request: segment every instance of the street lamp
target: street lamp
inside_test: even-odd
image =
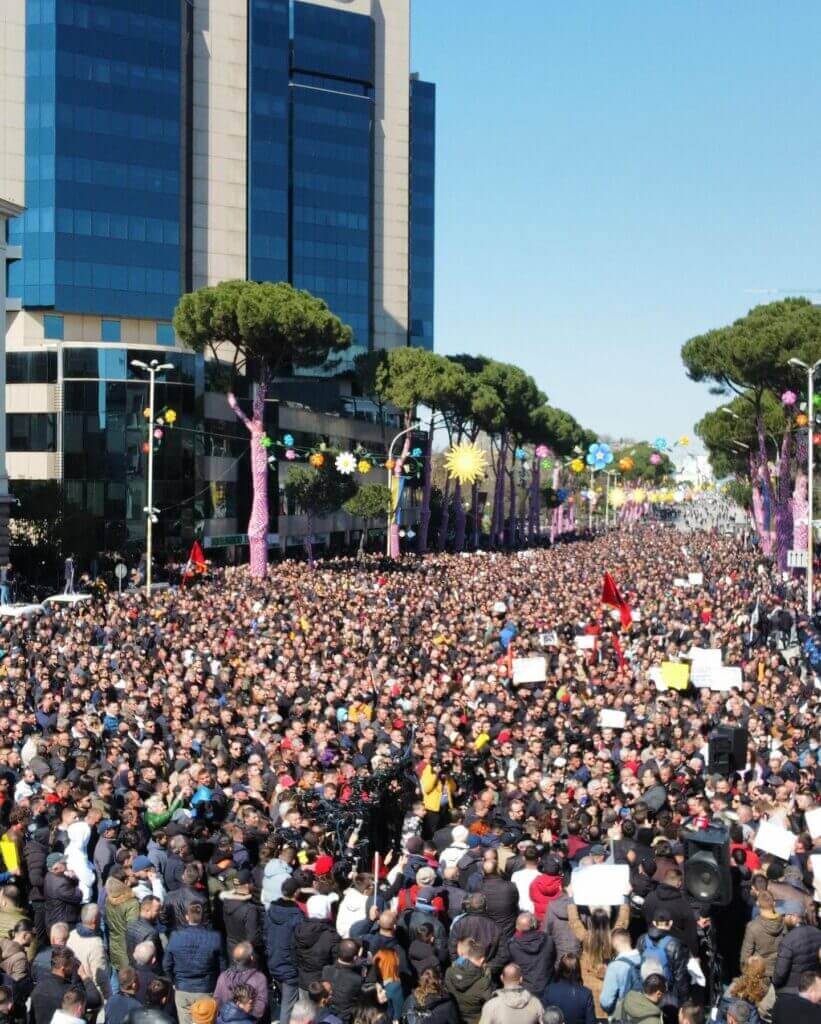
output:
[[[805,370],[807,374],[807,382],[808,442],[807,470],[808,488],[807,541],[807,611],[809,615],[813,615],[813,544],[814,486],[814,446],[813,437],[814,415],[814,375],[821,363],[821,359],[810,365],[797,358],[790,358],[789,364]]]
[[[148,458],[147,469],[147,505],[144,509],[146,516],[146,597],[150,599],[152,582],[152,543],[153,537],[152,528],[159,510],[153,507],[153,461],[154,445],[153,440],[155,393],[155,380],[157,374],[173,369],[173,364],[165,363],[160,365],[155,358],[148,364],[140,360],[135,359],[130,361],[133,367],[149,374]]]
[[[394,521],[395,515],[398,510],[398,504],[396,510],[393,506],[392,490],[394,462],[393,458],[394,446],[399,439],[412,432],[418,428],[419,421],[415,420],[412,425],[396,434],[390,444],[387,462],[388,470],[388,484],[391,497],[387,525],[386,553],[388,558],[398,557],[399,537],[398,526]],[[429,444],[433,443],[431,438]]]

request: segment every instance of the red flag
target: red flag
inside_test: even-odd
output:
[[[629,607],[620,594],[616,583],[610,572],[606,571],[604,577],[601,599],[601,603],[618,609],[620,615],[621,623],[623,628],[628,628],[632,622],[632,615]]]
[[[613,633],[612,638],[613,646],[617,656],[621,670],[625,668],[626,663],[622,649],[617,634]]]
[[[207,568],[206,560],[202,549],[198,541],[194,540],[185,569],[182,576],[182,585],[184,586],[186,579],[196,574],[205,572]]]

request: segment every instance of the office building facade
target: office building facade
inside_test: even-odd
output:
[[[177,345],[170,319],[179,296],[189,290],[231,279],[287,280],[320,296],[354,331],[354,345],[330,382],[284,381],[271,410],[271,429],[289,429],[309,412],[318,436],[337,434],[351,384],[344,376],[360,351],[433,343],[433,230],[435,89],[411,74],[409,59],[410,0],[6,0],[0,7],[0,101],[5,145],[0,148],[0,193],[27,209],[8,223],[6,248],[9,472],[12,481],[62,480],[75,514],[92,516],[102,547],[141,539],[144,423],[138,422],[146,388],[129,359],[155,357],[176,363],[163,385],[179,416],[158,481],[158,507],[170,510],[157,532],[170,544],[199,532],[211,539],[242,533],[247,503],[243,457],[248,445],[222,394],[210,388],[208,368]],[[310,410],[305,395],[318,396]]]

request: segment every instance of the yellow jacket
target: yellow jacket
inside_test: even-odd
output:
[[[13,872],[20,872],[20,864],[18,847],[13,837],[6,833],[0,839],[0,853],[6,871]]]
[[[430,765],[426,764],[421,776],[420,782],[425,810],[433,812],[439,812],[442,806],[442,798],[446,788],[438,774],[432,769]],[[447,789],[446,794],[448,807],[452,808],[452,797],[456,787],[453,779],[447,779]]]

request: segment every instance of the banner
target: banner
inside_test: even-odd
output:
[[[795,846],[797,836],[781,826],[769,821],[765,821],[760,824],[754,843],[755,848],[771,854],[785,861],[789,861]]]
[[[687,657],[691,660],[691,679],[694,687],[710,687],[714,672],[720,671],[722,662],[722,649],[707,649],[694,647],[689,650]]]
[[[682,663],[664,662],[661,666],[661,679],[667,689],[683,690],[687,689],[688,685],[690,668],[688,664]]]
[[[688,583],[692,586],[699,586],[703,585],[703,573],[699,572],[695,572],[691,573],[688,573]]]
[[[626,726],[626,713],[622,711],[610,709],[602,709],[600,716],[599,723],[600,727],[605,728],[624,729]]]
[[[807,828],[813,840],[821,836],[821,806],[817,808],[807,811],[805,815]]]
[[[547,661],[545,657],[538,656],[526,658],[516,658],[512,659],[513,685],[535,684],[546,680]]]
[[[580,867],[573,871],[571,877],[571,886],[573,902],[576,906],[599,907],[617,906],[622,904],[630,889],[629,865],[615,865],[599,864]]]

